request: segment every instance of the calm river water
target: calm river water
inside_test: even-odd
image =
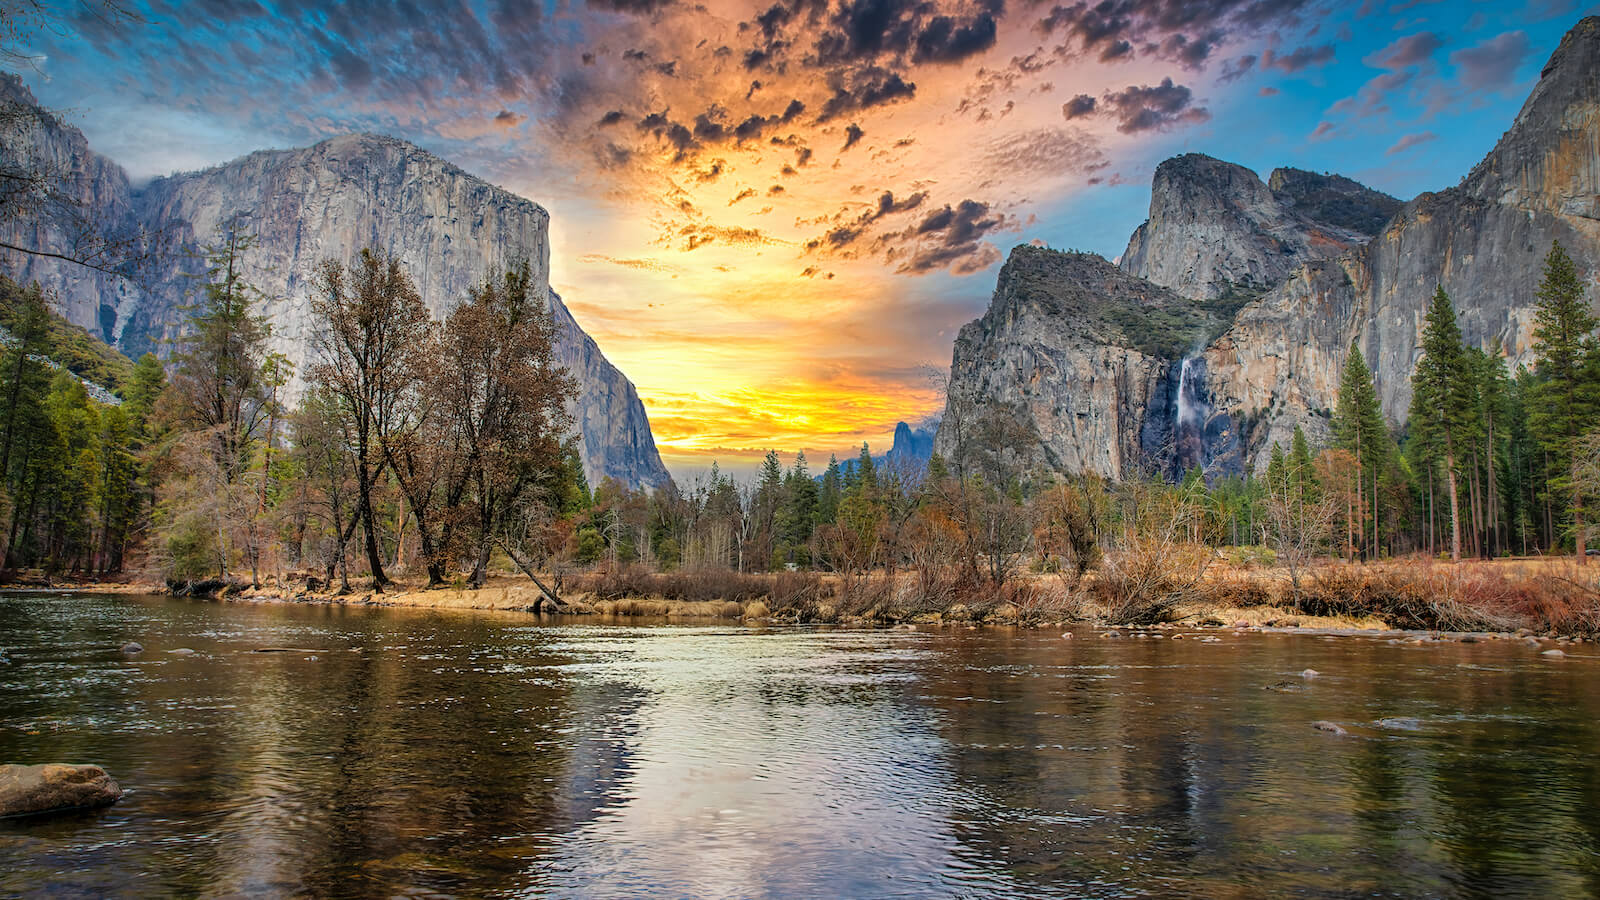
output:
[[[325,607],[222,605],[162,598],[36,594],[0,595],[0,761],[101,763],[131,792],[110,809],[48,820],[0,822],[0,896],[1112,897],[1399,896],[1600,896],[1600,661],[1587,644],[1554,661],[1519,643],[1396,646],[1375,638],[1224,634],[1223,641],[1105,640],[1007,629],[894,632],[547,623],[526,616]],[[254,654],[266,645],[319,649],[317,653]],[[1343,737],[1312,729],[1315,719],[1342,724]],[[130,639],[147,648],[132,658],[117,652]]]

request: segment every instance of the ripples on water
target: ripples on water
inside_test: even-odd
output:
[[[155,598],[23,594],[0,596],[0,762],[84,761],[105,765],[131,792],[113,808],[64,818],[0,823],[0,896],[664,896],[669,897],[1600,896],[1599,661],[1579,652],[1554,663],[1519,643],[1400,647],[1366,639],[1247,634],[1215,644],[1161,640],[1094,641],[1007,629],[904,632],[538,623],[524,616],[346,608],[220,605]],[[1350,731],[1338,737],[1308,727],[1325,718]],[[265,645],[316,649],[318,653],[256,654]],[[128,639],[147,648],[134,658],[116,651]]]

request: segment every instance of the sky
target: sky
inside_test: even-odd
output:
[[[680,478],[710,465],[748,472],[769,448],[812,460],[887,449],[896,421],[919,422],[943,406],[938,384],[960,327],[984,312],[1007,251],[1028,242],[1118,256],[1148,208],[1150,176],[1161,159],[1202,151],[1267,174],[1278,165],[1341,173],[1404,199],[1456,184],[1508,127],[1562,33],[1599,7],[1580,0],[1309,2],[1305,0],[758,0],[561,0],[553,3],[205,0],[132,4],[141,21],[117,20],[92,2],[66,8],[60,23],[27,37],[24,81],[136,180],[218,164],[257,149],[301,146],[363,130],[403,137],[550,210],[552,284],[608,357],[638,386],[664,460]]]

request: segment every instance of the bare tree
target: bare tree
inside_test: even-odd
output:
[[[559,470],[564,438],[573,424],[565,405],[576,392],[576,382],[554,358],[555,325],[548,308],[534,288],[532,270],[524,259],[471,289],[467,301],[450,314],[440,334],[431,390],[440,415],[446,416],[465,458],[464,473],[471,485],[470,508],[463,511],[463,521],[473,529],[473,560],[469,583],[479,588],[486,579],[490,555],[502,518],[535,486]]]
[[[396,257],[366,248],[348,269],[329,259],[319,267],[313,308],[320,326],[313,337],[320,361],[312,368],[312,379],[337,400],[339,411],[350,423],[357,489],[355,511],[363,526],[366,556],[376,591],[388,584],[379,550],[379,524],[374,510],[373,491],[390,458],[381,449],[397,435],[411,428],[417,414],[417,389],[422,369],[417,357],[426,351],[431,322],[418,292]]]

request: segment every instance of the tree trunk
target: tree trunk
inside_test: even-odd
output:
[[[1459,562],[1461,555],[1460,527],[1458,490],[1456,483],[1455,464],[1453,452],[1449,449],[1447,440],[1446,460],[1445,458],[1446,470],[1447,490],[1451,523],[1451,557],[1453,562]]]
[[[1583,499],[1579,482],[1579,472],[1581,464],[1580,455],[1575,451],[1573,457],[1571,475],[1573,495],[1575,546],[1577,561],[1580,566],[1587,564],[1586,539],[1583,509]]]

